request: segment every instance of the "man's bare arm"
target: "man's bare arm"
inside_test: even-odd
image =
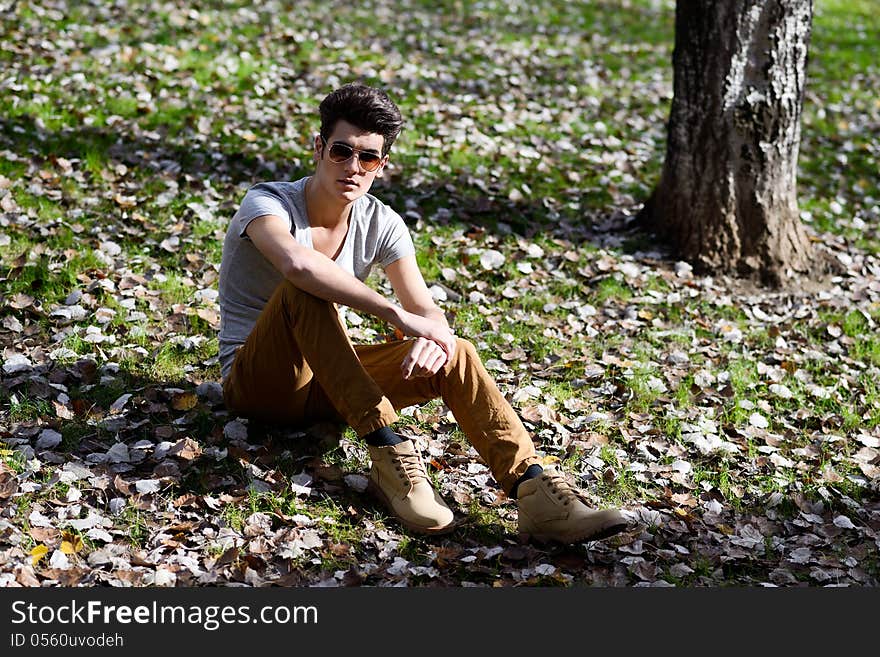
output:
[[[446,324],[445,313],[436,305],[420,271],[415,256],[406,256],[388,265],[385,270],[397,297],[405,310],[426,317],[431,317]]]
[[[401,365],[404,378],[433,375],[454,356],[456,345],[455,337],[448,325],[445,315],[433,300],[418,266],[415,256],[408,256],[398,260],[386,267],[386,272],[394,290],[404,309],[414,314],[442,323],[448,330],[442,334],[443,340],[427,337],[421,338],[414,343]]]
[[[331,259],[317,251],[298,244],[290,233],[285,221],[276,215],[265,215],[255,219],[248,225],[247,234],[255,246],[283,276],[298,288],[320,298],[374,315],[400,328],[406,335],[444,341],[448,329],[444,318],[442,322],[436,317],[428,317],[411,312],[392,302],[337,266]]]

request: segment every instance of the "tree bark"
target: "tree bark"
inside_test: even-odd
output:
[[[799,219],[796,191],[797,162],[809,40],[813,11],[812,0],[676,0],[673,89],[674,94],[668,127],[667,151],[660,181],[640,214],[642,223],[677,248],[680,256],[694,264],[699,271],[759,277],[763,283],[778,286],[795,273],[808,271],[811,258],[810,241]]]

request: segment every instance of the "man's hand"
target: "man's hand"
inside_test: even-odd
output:
[[[400,366],[405,380],[419,377],[428,377],[437,373],[451,358],[437,342],[421,337],[414,341],[409,352]]]
[[[418,338],[414,343],[411,349],[401,366],[404,377],[408,379],[417,376],[430,376],[434,374],[454,357],[456,345],[456,337],[446,322],[402,310],[402,316],[398,326],[405,335]]]

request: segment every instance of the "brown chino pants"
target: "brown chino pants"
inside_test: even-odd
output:
[[[301,291],[286,280],[275,290],[244,345],[238,349],[231,371],[222,384],[227,409],[242,416],[273,423],[299,425],[330,419],[345,421],[360,437],[383,426],[391,426],[398,418],[395,410],[441,397],[464,432],[506,493],[531,464],[540,462],[529,434],[484,367],[472,343],[459,338],[454,358],[434,376],[404,379],[400,367],[413,342],[409,340],[373,345],[352,345],[340,321],[334,304]]]

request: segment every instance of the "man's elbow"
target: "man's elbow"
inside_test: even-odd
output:
[[[285,279],[290,281],[296,284],[302,280],[307,275],[308,269],[301,259],[286,257],[277,266],[279,271]]]

